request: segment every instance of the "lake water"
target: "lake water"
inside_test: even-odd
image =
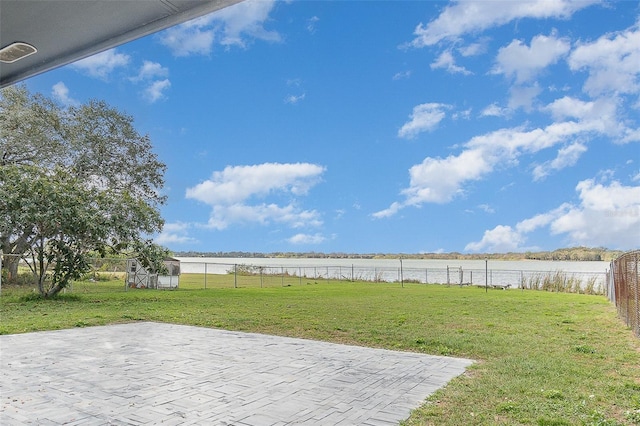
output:
[[[599,286],[604,286],[606,273],[610,266],[609,262],[597,261],[540,261],[532,260],[514,261],[488,260],[485,265],[485,260],[423,259],[391,259],[281,258],[221,258],[177,257],[181,262],[181,272],[187,273],[225,274],[233,272],[237,265],[254,273],[275,274],[285,273],[291,275],[313,278],[362,280],[391,282],[400,280],[433,283],[467,284],[482,285],[486,284],[518,287],[520,283],[559,272],[585,283],[592,279]]]

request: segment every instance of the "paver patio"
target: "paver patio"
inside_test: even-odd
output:
[[[0,424],[5,426],[26,424],[119,425],[163,424],[233,425],[398,425],[432,393],[465,370],[472,360],[343,345],[308,340],[161,323],[141,322],[106,326],[0,336]]]

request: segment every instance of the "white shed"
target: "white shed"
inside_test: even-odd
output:
[[[136,259],[127,259],[127,275],[126,282],[128,288],[140,288],[169,289],[178,288],[180,272],[180,260],[173,258],[166,258],[163,262],[168,271],[168,275],[159,275],[156,273],[151,273],[143,267],[142,263]]]

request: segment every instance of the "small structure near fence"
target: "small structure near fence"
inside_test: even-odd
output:
[[[611,262],[611,266],[609,274],[607,277],[607,294],[610,301],[615,304],[620,318],[624,320],[637,336],[640,337],[640,250],[625,253]]]
[[[127,288],[140,288],[163,289],[169,289],[178,288],[179,284],[180,268],[180,260],[172,258],[166,258],[163,262],[168,271],[168,275],[161,275],[148,271],[138,259],[127,259],[127,273],[126,282]]]

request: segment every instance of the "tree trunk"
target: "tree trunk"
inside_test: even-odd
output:
[[[2,269],[7,270],[7,281],[10,283],[17,279],[18,273],[18,267],[20,260],[20,258],[16,256],[11,256],[3,255]]]
[[[4,258],[2,264],[2,269],[6,269],[8,273],[7,280],[10,282],[17,279],[18,275],[18,266],[21,260],[20,256],[27,252],[30,246],[27,235],[23,235],[19,237],[14,241],[11,241],[9,236],[4,235],[0,237],[0,245],[4,254]]]
[[[55,285],[44,294],[44,296],[46,299],[51,298],[55,296],[61,291],[63,290],[65,286],[57,285]]]

